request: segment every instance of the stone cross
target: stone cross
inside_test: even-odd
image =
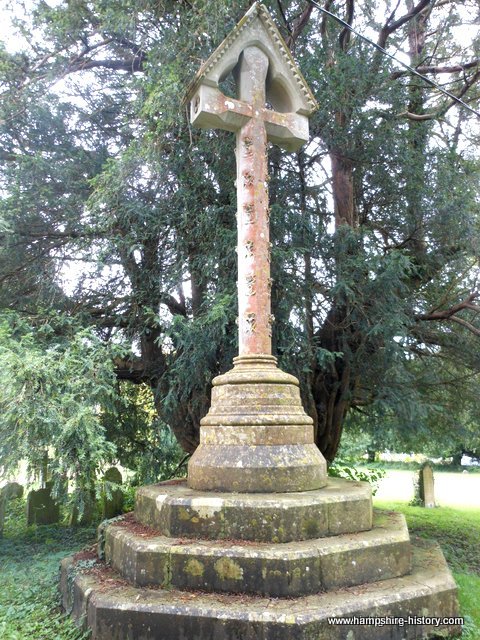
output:
[[[271,338],[273,318],[270,301],[271,290],[267,150],[267,141],[271,141],[289,150],[298,149],[308,138],[308,118],[304,113],[314,111],[316,103],[265,9],[256,2],[228,40],[219,48],[214,67],[198,74],[191,101],[191,122],[205,128],[219,128],[236,132],[238,255],[239,356],[271,355]],[[238,100],[225,96],[218,88],[218,80],[231,70],[236,78]],[[261,40],[258,36],[263,27],[265,31]],[[299,104],[297,92],[303,100]],[[263,49],[269,48],[270,57]]]
[[[298,379],[277,368],[276,358],[271,355],[271,334],[272,330],[268,185],[267,143],[271,142],[291,151],[297,150],[309,137],[308,117],[316,108],[316,102],[268,12],[258,1],[203,65],[188,91],[192,124],[206,128],[220,128],[236,133],[237,187],[239,350],[233,369],[213,379],[212,400],[209,412],[201,421],[200,444],[189,462],[188,483],[192,489],[243,492],[286,492],[318,489],[326,484],[326,462],[314,443],[312,418],[306,415],[301,404]],[[231,72],[236,80],[237,97],[226,96],[221,90],[222,82]]]

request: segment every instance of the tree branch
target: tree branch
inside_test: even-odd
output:
[[[441,311],[435,310],[425,314],[419,314],[415,316],[415,320],[432,321],[448,319],[452,319],[459,312],[465,309],[471,309],[472,305],[475,311],[480,310],[480,308],[473,304],[473,301],[479,297],[480,292],[474,291],[465,300],[445,310]]]
[[[450,320],[454,321],[459,324],[460,324],[465,327],[471,332],[478,336],[480,336],[480,329],[476,327],[469,322],[463,319],[456,316],[451,316]]]
[[[170,312],[174,315],[182,315],[183,317],[187,317],[187,312],[185,304],[176,300],[173,296],[167,293],[160,294],[160,303],[166,305]]]
[[[480,65],[480,58],[472,61],[451,66],[431,65],[421,65],[416,67],[416,71],[422,74],[432,73],[432,74],[455,73],[471,69]],[[400,70],[391,74],[391,79],[397,79],[409,73],[407,70],[400,71]]]
[[[142,55],[135,56],[129,60],[116,60],[112,59],[96,60],[82,60],[68,66],[65,71],[65,75],[79,71],[90,70],[96,68],[102,68],[119,71],[137,72],[143,70],[143,65],[146,57],[142,54]]]
[[[283,7],[281,3],[281,0],[277,0],[277,4],[279,11],[281,15],[286,28],[289,34],[291,34],[291,28],[287,20]]]
[[[419,0],[421,1],[407,13],[398,19],[392,22],[393,12],[381,30],[378,39],[377,44],[383,48],[385,47],[388,37],[395,31],[418,15],[430,4],[432,0]]]
[[[313,5],[309,4],[307,6],[297,19],[294,21],[293,27],[286,41],[287,46],[291,49],[295,46],[295,42],[302,32],[305,27],[308,23],[310,17],[313,10]]]
[[[339,42],[341,49],[345,51],[350,41],[351,37],[351,32],[349,28],[345,26],[341,32],[339,36]],[[354,0],[346,0],[347,10],[347,14],[344,20],[351,26],[353,21],[354,13]]]

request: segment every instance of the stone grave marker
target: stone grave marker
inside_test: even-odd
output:
[[[5,485],[1,490],[6,493],[7,499],[17,499],[23,497],[24,489],[22,485],[16,482],[12,482]]]
[[[435,507],[434,482],[434,477],[432,468],[427,462],[420,471],[419,484],[420,499],[424,507],[431,508]]]
[[[52,495],[53,483],[50,481],[46,483],[45,487],[38,490],[34,490],[30,491],[27,497],[27,524],[47,525],[57,523],[60,518],[60,509],[58,503],[53,499]]]
[[[3,535],[5,516],[8,500],[21,498],[23,495],[23,486],[16,482],[12,482],[7,484],[0,489],[0,538]]]
[[[120,515],[123,511],[124,495],[122,489],[110,487],[109,493],[104,489],[102,496],[102,519],[109,519]],[[122,485],[123,480],[121,472],[115,467],[111,467],[105,472],[103,480],[111,484]]]

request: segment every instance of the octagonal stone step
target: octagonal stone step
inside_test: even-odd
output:
[[[329,478],[326,486],[318,490],[294,493],[272,494],[253,494],[201,492],[188,488],[185,481],[146,486],[139,488],[136,495],[135,516],[138,521],[157,530],[165,536],[219,540],[230,539],[280,543],[319,538],[323,536],[353,533],[370,529],[372,525],[372,506],[370,485],[365,482],[354,482],[338,478]]]
[[[155,585],[180,589],[196,589],[221,592],[242,592],[274,597],[299,596],[405,575],[411,569],[411,545],[403,514],[376,511],[373,529],[364,532],[282,544],[198,541],[182,540],[140,532],[134,521],[128,519],[107,525],[105,532],[105,560],[124,577],[135,586]]]
[[[71,611],[78,622],[92,629],[92,640],[235,640],[385,640],[409,640],[438,636],[439,632],[457,635],[462,627],[452,619],[458,616],[456,586],[438,546],[424,541],[414,545],[413,572],[406,576],[300,598],[272,599],[244,595],[210,594],[158,589],[135,588],[125,583],[112,570],[99,565],[88,573],[76,573],[74,558],[66,558],[61,564],[61,587],[64,609]],[[438,626],[426,623],[425,617],[440,619]],[[403,624],[394,623],[392,618],[402,618]]]

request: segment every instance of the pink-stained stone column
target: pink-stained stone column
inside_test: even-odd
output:
[[[249,47],[244,51],[239,73],[239,92],[241,100],[253,105],[252,118],[238,131],[236,152],[237,162],[238,251],[239,356],[264,354],[271,355],[271,325],[273,320],[270,302],[270,258],[267,151],[267,137],[263,115],[265,108],[265,86],[268,67],[268,58],[258,47]]]

